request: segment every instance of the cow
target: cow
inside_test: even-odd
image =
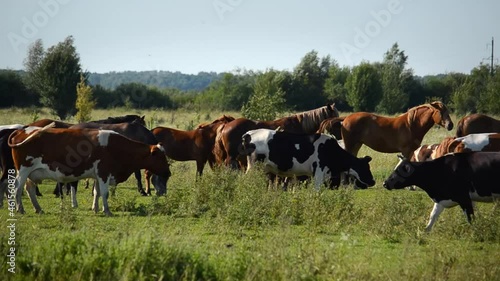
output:
[[[366,186],[373,186],[375,182],[371,173],[369,163],[372,157],[357,158],[340,147],[336,139],[324,134],[298,134],[267,129],[257,129],[246,132],[242,137],[242,148],[240,153],[247,156],[247,173],[254,165],[256,161],[260,161],[264,162],[265,171],[272,174],[285,177],[298,176],[313,176],[316,190],[320,189],[321,184],[328,183],[333,179],[340,179],[340,173],[349,171],[354,177]]]
[[[429,221],[425,229],[428,233],[435,223],[438,217],[444,209],[460,205],[466,216],[469,223],[471,223],[474,215],[473,201],[482,202],[492,202],[500,198],[500,185],[494,184],[500,180],[500,153],[496,152],[471,152],[467,153],[458,153],[450,154],[425,162],[412,162],[400,156],[400,161],[394,170],[382,184],[387,190],[400,189],[413,185],[418,186],[425,191],[434,202],[433,210],[431,212]]]
[[[451,153],[479,151],[500,151],[500,133],[479,133],[477,134],[471,134],[461,137],[446,137],[439,144],[425,145],[421,146],[415,151],[410,159],[410,161],[420,162],[432,160],[447,154]]]
[[[24,213],[21,197],[22,189],[28,179],[35,183],[39,183],[44,179],[51,179],[63,183],[72,182],[86,178],[92,178],[97,181],[96,190],[94,194],[93,210],[98,213],[98,198],[102,195],[104,215],[112,215],[109,209],[107,199],[109,185],[116,185],[128,179],[131,174],[138,169],[148,169],[153,173],[159,175],[165,188],[171,174],[162,144],[150,145],[132,140],[113,131],[97,129],[77,129],[51,128],[52,124],[42,127],[28,127],[15,131],[9,136],[8,143],[12,150],[12,156],[17,173],[16,182],[16,208],[18,212]],[[41,214],[42,210],[34,194],[34,187],[27,184],[26,189],[29,197],[37,213]]]

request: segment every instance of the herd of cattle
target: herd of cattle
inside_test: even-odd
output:
[[[398,117],[387,117],[365,112],[358,112],[341,118],[333,104],[273,121],[256,121],[224,115],[210,123],[200,125],[193,130],[186,131],[165,127],[157,127],[150,130],[145,127],[144,116],[128,115],[78,124],[72,124],[46,119],[25,125],[18,124],[0,126],[0,164],[3,172],[0,181],[0,207],[6,194],[10,207],[24,214],[21,197],[24,186],[37,214],[43,212],[37,200],[37,184],[46,178],[58,182],[55,192],[61,193],[64,184],[70,191],[73,207],[77,207],[76,190],[78,180],[91,178],[95,180],[93,210],[99,211],[99,197],[102,197],[103,213],[111,215],[107,200],[110,185],[117,185],[135,174],[139,192],[144,195],[151,194],[150,181],[159,196],[166,193],[168,180],[171,175],[168,159],[183,161],[196,160],[197,176],[201,176],[206,162],[212,167],[223,165],[248,171],[258,162],[263,162],[264,169],[271,179],[277,177],[287,180],[293,177],[312,178],[317,190],[323,185],[334,188],[343,183],[340,179],[347,177],[354,178],[358,187],[364,188],[376,185],[369,164],[371,157],[356,157],[362,144],[382,153],[402,153],[401,161],[382,184],[387,189],[400,189],[416,185],[424,190],[435,203],[426,228],[429,232],[444,208],[460,205],[470,223],[474,214],[473,201],[493,202],[500,197],[500,186],[493,184],[498,180],[500,168],[500,121],[486,115],[472,114],[459,120],[456,137],[443,139],[439,144],[421,145],[424,135],[436,124],[450,130],[454,127],[446,107],[440,101],[414,107]],[[145,170],[146,190],[142,188],[141,170]]]

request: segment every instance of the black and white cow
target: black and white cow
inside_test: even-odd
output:
[[[458,205],[463,209],[470,224],[474,216],[473,201],[482,202],[492,202],[496,199],[500,199],[500,185],[497,184],[500,179],[500,153],[496,152],[469,152],[463,153],[449,154],[427,162],[412,162],[401,158],[400,162],[390,176],[385,180],[383,184],[386,189],[400,189],[412,185],[418,186],[426,192],[435,203],[425,230],[429,232],[440,214],[445,208],[449,208]]]
[[[313,176],[316,188],[318,191],[322,183],[327,183],[333,178],[339,179],[341,172],[348,172],[366,186],[373,186],[375,182],[371,173],[369,163],[372,157],[357,158],[340,147],[336,139],[324,134],[318,134],[302,135],[266,129],[259,129],[249,131],[242,136],[242,154],[247,156],[248,163],[247,172],[250,170],[256,161],[263,161],[266,172],[285,177],[298,176]]]

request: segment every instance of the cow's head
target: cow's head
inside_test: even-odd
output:
[[[171,175],[171,173],[167,159],[165,154],[165,150],[160,142],[159,144],[151,146],[151,156],[153,168],[148,169],[154,174],[152,178],[152,182],[158,195],[162,195],[166,194],[167,190],[167,184],[168,180]]]
[[[401,189],[413,185],[408,180],[415,170],[415,166],[419,163],[412,162],[405,158],[401,155],[397,155],[400,159],[399,163],[396,166],[394,170],[384,182],[383,187],[389,190],[396,189]]]
[[[356,186],[363,189],[370,187],[375,185],[375,181],[371,172],[370,166],[369,163],[372,159],[370,156],[366,156],[362,158],[358,158],[359,160],[360,161],[355,161],[351,167],[349,173],[351,175],[355,177],[356,181]]]

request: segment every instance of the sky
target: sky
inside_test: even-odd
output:
[[[495,38],[494,58],[500,58],[500,1],[496,0],[343,0],[149,0],[3,0],[0,4],[0,68],[22,69],[29,45],[40,38],[47,49],[72,34],[84,71],[103,73],[113,71],[140,71],[144,70],[177,71],[188,74],[196,74],[201,71],[233,72],[239,69],[259,71],[270,69],[292,71],[308,52],[316,51],[320,57],[329,56],[341,66],[354,66],[363,61],[372,62],[382,61],[384,53],[396,42],[408,57],[408,67],[420,76],[454,72],[468,73],[481,63],[490,64],[492,38]]]

